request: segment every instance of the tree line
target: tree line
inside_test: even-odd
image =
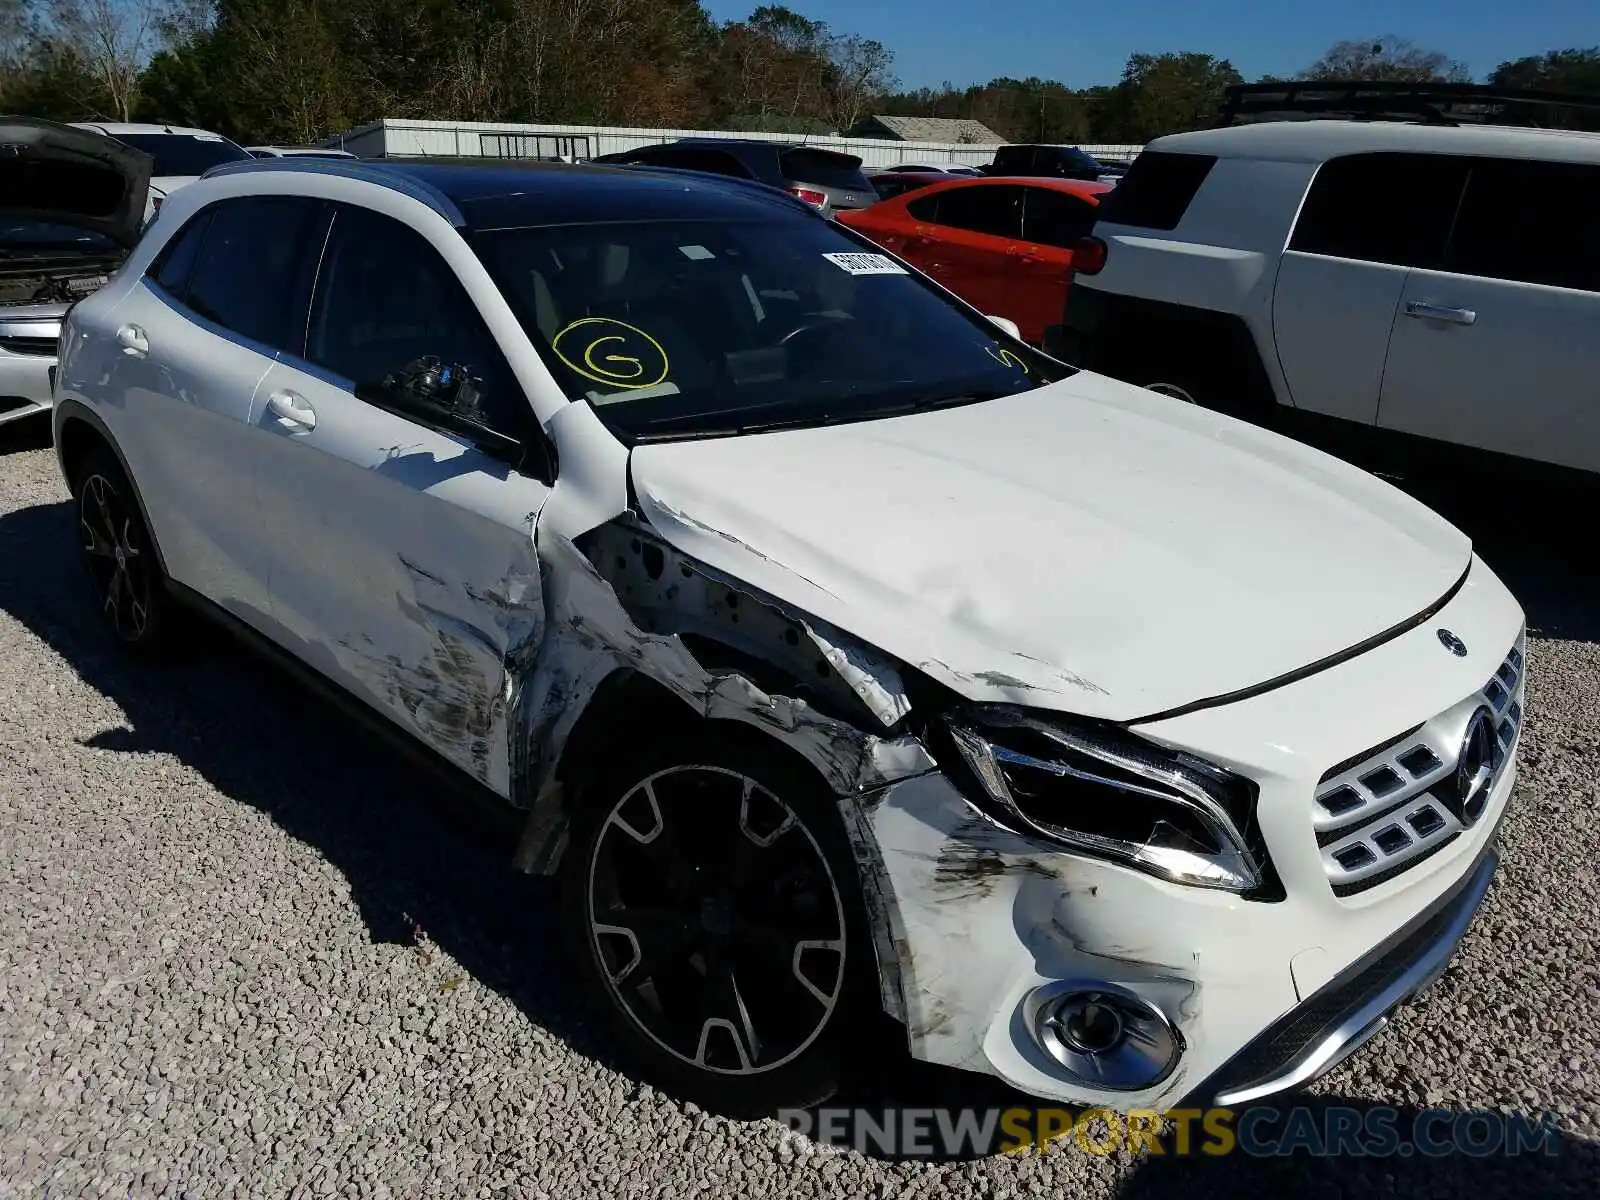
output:
[[[62,119],[147,120],[209,128],[243,140],[304,144],[379,117],[763,130],[786,133],[848,131],[869,114],[973,118],[1010,141],[1137,143],[1213,120],[1225,87],[1245,80],[1229,60],[1201,52],[1133,53],[1115,84],[1076,88],[1058,80],[1000,78],[971,86],[900,90],[890,48],[779,5],[761,5],[743,20],[716,23],[697,0],[0,0],[0,110]],[[1294,77],[1465,81],[1471,73],[1447,56],[1392,37],[1339,43]],[[1600,94],[1600,47],[1562,50],[1500,64],[1487,81],[1502,86]]]

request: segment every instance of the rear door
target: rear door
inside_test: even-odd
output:
[[[432,242],[408,225],[365,208],[337,206],[301,340],[267,371],[255,420],[261,520],[280,542],[271,577],[272,605],[286,645],[298,656],[384,714],[447,759],[503,795],[510,788],[508,744],[518,672],[528,666],[544,622],[533,527],[550,489],[548,458],[531,408],[464,287]],[[490,424],[535,449],[522,469],[460,438],[385,408],[385,378],[427,356],[482,379]]]
[[[257,388],[292,333],[290,316],[310,282],[303,269],[307,247],[317,240],[324,215],[322,202],[302,197],[262,196],[221,200],[201,210],[171,241],[110,315],[119,351],[109,362],[106,392],[126,408],[126,419],[117,425],[117,437],[141,490],[170,575],[258,629],[269,622],[267,576],[276,528],[261,517],[250,469]]]
[[[947,288],[987,314],[1016,318],[1013,311],[1017,306],[1013,288],[1015,275],[1014,262],[1022,245],[1024,189],[1021,185],[979,183],[946,187],[908,201],[907,210],[916,221],[906,257]]]
[[[1370,425],[1376,421],[1390,334],[1409,270],[1439,265],[1466,176],[1466,160],[1443,155],[1372,153],[1332,159],[1322,165],[1313,179],[1280,265],[1273,297],[1273,328],[1278,355],[1295,407]]]
[[[1385,428],[1588,470],[1600,470],[1600,260],[1600,165],[1482,159],[1474,161],[1444,262],[1436,269],[1415,269],[1407,276],[1384,375],[1378,422]]]
[[[1011,277],[1010,292],[1016,313],[1002,313],[1015,319],[1028,342],[1039,343],[1047,326],[1058,321],[1063,310],[1074,248],[1092,230],[1097,210],[1094,203],[1079,196],[1053,188],[1034,186],[1024,188],[1023,228],[1020,243],[1007,249]]]

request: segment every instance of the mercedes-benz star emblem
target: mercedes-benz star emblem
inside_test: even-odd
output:
[[[1479,708],[1468,721],[1454,775],[1441,790],[1441,798],[1465,827],[1473,825],[1483,813],[1501,758],[1502,751],[1489,708]]]
[[[1454,632],[1441,627],[1437,632],[1440,642],[1457,657],[1465,657],[1469,651],[1466,645]]]

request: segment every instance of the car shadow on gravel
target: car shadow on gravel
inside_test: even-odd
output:
[[[430,944],[449,955],[476,981],[503,994],[536,1024],[591,1058],[611,1065],[607,1044],[590,1030],[555,937],[557,904],[553,882],[513,871],[514,831],[414,765],[384,740],[208,625],[196,620],[191,647],[156,663],[133,659],[110,641],[93,614],[79,563],[71,505],[57,502],[0,514],[0,608],[32,631],[88,683],[122,708],[125,724],[84,739],[89,747],[128,755],[169,754],[204,777],[222,796],[265,813],[287,834],[314,848],[343,874],[372,941],[421,946],[419,970]]]

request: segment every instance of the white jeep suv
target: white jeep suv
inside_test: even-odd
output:
[[[1394,434],[1586,470],[1600,470],[1600,405],[1593,402],[1600,363],[1600,135],[1520,128],[1345,120],[1275,120],[1164,137],[1151,143],[1101,209],[1089,249],[1104,265],[1078,274],[1068,295],[1064,326],[1046,339],[1052,352],[1080,365],[1265,423],[1328,425],[1327,418]]]
[[[911,1053],[1069,1103],[1161,1108],[1186,1097],[1239,1103],[1314,1079],[1441,970],[1488,888],[1523,716],[1522,610],[1458,530],[1382,481],[1268,431],[1053,361],[805,204],[751,183],[595,167],[336,162],[285,158],[223,168],[172,197],[116,279],[69,314],[54,425],[97,609],[120,641],[139,650],[182,632],[185,611],[208,612],[433,760],[471,793],[524,811],[518,865],[562,874],[573,965],[624,1044],[653,1075],[732,1111],[808,1102],[831,1090],[850,1034],[873,1008],[901,1021]]]

